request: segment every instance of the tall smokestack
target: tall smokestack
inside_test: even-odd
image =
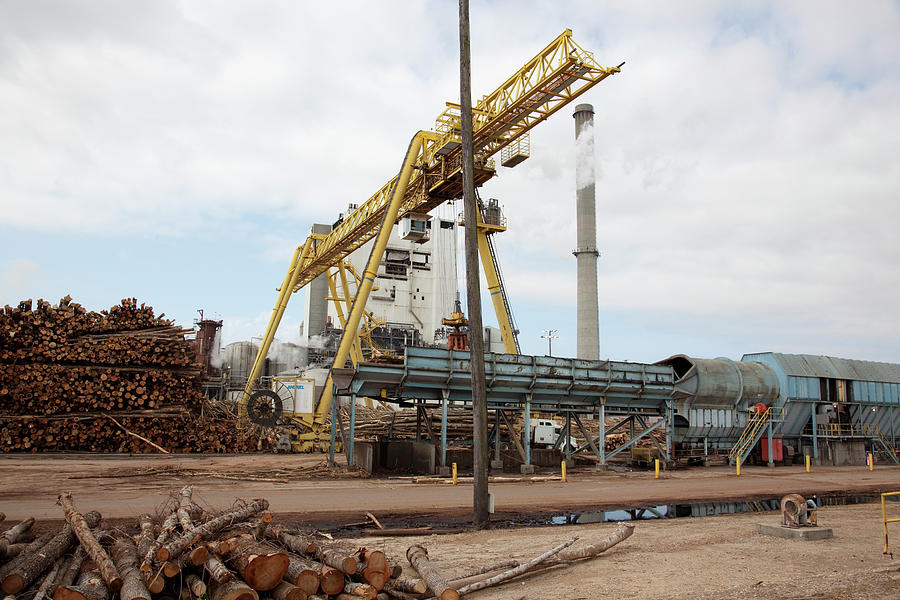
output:
[[[574,112],[576,140],[576,201],[577,223],[577,246],[574,252],[577,262],[577,358],[599,360],[599,321],[597,265],[599,254],[596,247],[596,230],[593,107],[589,104],[581,104],[576,107]]]

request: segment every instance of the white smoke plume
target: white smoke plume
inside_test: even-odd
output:
[[[575,151],[576,165],[576,182],[577,190],[581,190],[594,183],[595,179],[594,131],[593,126],[585,126],[581,133],[576,139]]]

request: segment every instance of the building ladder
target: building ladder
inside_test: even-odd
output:
[[[871,437],[874,443],[873,446],[873,450],[887,457],[896,464],[900,464],[900,460],[897,455],[897,450],[883,432],[877,425],[873,425],[872,428]],[[880,450],[875,446],[880,445]]]
[[[729,464],[742,464],[752,449],[760,439],[765,431],[767,430],[767,426],[774,418],[775,413],[773,407],[768,407],[765,411],[759,412],[754,412],[752,417],[747,424],[739,439],[732,448],[729,453]]]

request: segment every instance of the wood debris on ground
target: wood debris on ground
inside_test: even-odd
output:
[[[35,519],[27,519],[0,532],[0,586],[6,596],[24,600],[254,600],[264,599],[284,600],[417,600],[428,598],[451,600],[503,583],[595,557],[633,534],[634,523],[621,523],[608,537],[586,544],[576,544],[577,538],[567,539],[524,562],[506,560],[472,571],[451,575],[444,571],[445,560],[436,561],[421,544],[410,545],[407,554],[408,567],[379,550],[354,546],[305,529],[275,524],[267,500],[237,501],[225,511],[202,509],[193,499],[193,486],[186,486],[172,496],[160,516],[139,515],[131,527],[106,528],[98,511],[84,512],[70,492],[61,493],[58,500],[66,525],[37,537],[31,534]],[[378,524],[377,518],[367,512],[369,520]],[[391,528],[376,530],[390,536]]]

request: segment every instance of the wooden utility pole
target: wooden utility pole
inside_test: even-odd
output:
[[[472,118],[469,23],[469,0],[459,0],[460,62],[460,96],[462,139],[462,165],[465,230],[465,253],[468,317],[468,338],[471,360],[472,402],[473,418],[474,508],[473,521],[476,528],[485,528],[489,523],[488,502],[488,483],[487,406],[485,389],[483,335],[477,238],[477,212],[474,178],[473,123]]]

